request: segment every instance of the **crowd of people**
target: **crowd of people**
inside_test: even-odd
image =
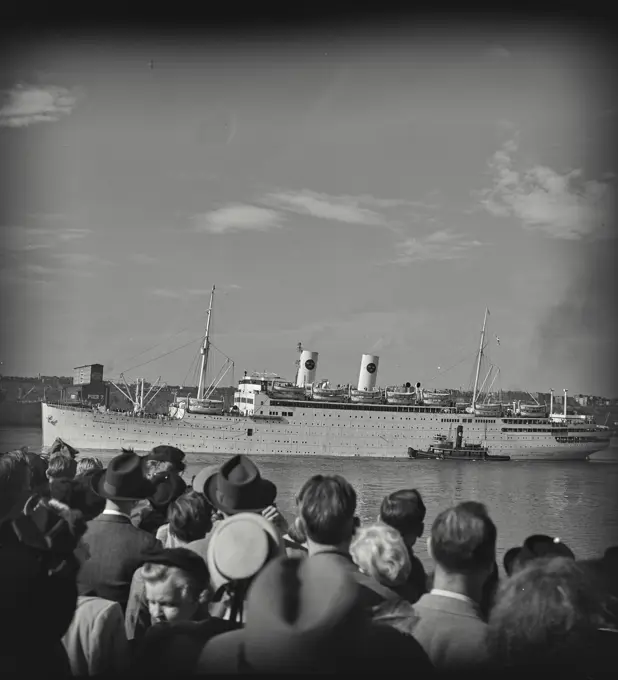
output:
[[[263,476],[251,457],[235,455],[219,466],[206,466],[188,481],[183,451],[160,445],[144,456],[125,449],[107,464],[65,446],[45,456],[22,450],[0,454],[0,574],[3,632],[0,636],[0,667],[4,675],[65,677],[113,675],[141,676],[264,673],[377,673],[504,672],[551,666],[592,679],[618,667],[618,548],[612,547],[596,560],[581,560],[561,541],[539,533],[505,553],[501,572],[496,561],[497,529],[483,503],[468,501],[442,510],[427,529],[422,490],[402,489],[385,496],[375,521],[360,523],[355,489],[342,476],[313,475],[296,493],[296,516],[288,523],[277,507],[277,486]],[[425,534],[433,568],[428,574],[413,549]]]

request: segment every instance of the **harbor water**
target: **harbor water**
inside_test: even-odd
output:
[[[578,558],[586,559],[602,555],[607,546],[618,544],[618,465],[601,463],[503,462],[488,463],[427,460],[372,460],[255,456],[264,476],[276,483],[278,490],[277,504],[289,520],[294,514],[294,496],[301,486],[312,474],[340,474],[350,481],[358,493],[358,513],[364,523],[377,518],[381,500],[387,494],[400,488],[416,488],[422,493],[427,510],[425,534],[414,549],[426,567],[430,567],[425,540],[432,522],[439,512],[450,505],[465,500],[478,500],[487,505],[498,529],[498,552],[500,565],[505,551],[522,542],[529,534],[542,533],[559,537],[572,548]],[[5,451],[26,445],[33,451],[41,448],[41,430],[32,428],[0,428],[0,450]],[[188,482],[201,466],[221,462],[225,457],[206,454],[189,454],[185,476]],[[90,455],[97,455],[105,462],[115,454],[92,451]],[[606,454],[618,457],[618,452],[614,446]],[[81,450],[80,455],[88,455],[88,450]]]

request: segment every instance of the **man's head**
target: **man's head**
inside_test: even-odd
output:
[[[408,548],[412,548],[419,537],[423,534],[426,509],[420,493],[415,489],[403,489],[386,496],[382,502],[380,510],[379,521],[397,530],[403,538]]]
[[[77,468],[77,464],[74,458],[69,455],[60,453],[52,455],[50,458],[46,474],[50,484],[51,497],[61,502],[67,502],[70,494],[71,482],[75,476]]]
[[[141,567],[141,573],[145,583],[145,593],[152,624],[169,623],[194,620],[199,608],[207,599],[209,584],[209,573],[205,562],[197,553],[185,548],[161,550],[156,553],[148,556],[148,561]]]
[[[431,536],[428,540],[428,552],[436,564],[436,577],[461,576],[475,583],[480,588],[493,571],[495,558],[497,531],[483,504],[475,502],[464,502],[440,513],[433,523]]]
[[[595,576],[579,565],[571,557],[548,557],[533,560],[502,583],[489,619],[488,636],[489,649],[494,661],[501,667],[537,669],[546,666],[555,667],[559,664],[572,670],[591,671],[591,663],[596,661],[593,641],[599,630],[611,625],[602,590],[598,588]]]
[[[20,515],[31,493],[31,471],[25,455],[21,452],[12,452],[0,455],[0,523],[10,519],[14,519]]]
[[[349,482],[339,475],[329,476],[315,475],[304,484],[299,493],[297,499],[299,514],[308,542],[320,545],[337,546],[347,550],[350,542],[359,523],[356,514],[356,494]]]

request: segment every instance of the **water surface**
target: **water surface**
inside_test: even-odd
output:
[[[519,544],[531,533],[544,533],[559,537],[571,547],[578,558],[585,559],[601,555],[608,546],[618,544],[618,465],[585,463],[528,462],[478,463],[465,461],[340,459],[308,457],[255,456],[263,475],[275,482],[278,488],[277,504],[289,519],[294,515],[294,496],[307,478],[314,474],[341,474],[354,486],[358,495],[359,514],[364,523],[376,518],[382,498],[394,490],[413,487],[421,491],[427,510],[425,537],[437,513],[450,505],[465,500],[477,500],[486,504],[498,528],[498,551],[500,561],[506,549]],[[0,429],[0,451],[26,445],[35,450],[41,446],[41,430],[26,428]],[[222,462],[227,457],[204,454],[188,454],[188,468],[185,476],[189,481],[202,465]],[[414,550],[428,568],[429,561],[423,537]],[[106,462],[115,454],[83,450],[81,454],[97,455]]]

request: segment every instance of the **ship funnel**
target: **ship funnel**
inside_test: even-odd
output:
[[[422,399],[422,387],[420,382],[417,382],[415,385],[415,392],[417,399]]]
[[[314,383],[317,369],[318,357],[318,353],[305,350],[303,350],[300,356],[300,362],[296,384],[299,388]]]
[[[364,354],[362,357],[358,383],[358,391],[370,391],[374,389],[376,383],[379,360],[379,356]]]

